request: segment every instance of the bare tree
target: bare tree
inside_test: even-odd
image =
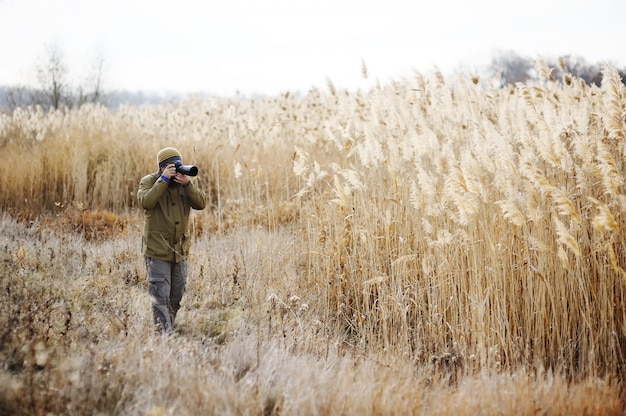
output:
[[[570,55],[565,55],[558,58],[558,60],[547,60],[546,65],[551,69],[554,80],[562,80],[564,75],[567,74],[583,80],[589,85],[593,84],[600,85],[602,78],[601,66],[596,64],[590,64],[582,57],[574,57]]]
[[[19,107],[24,107],[30,105],[39,105],[47,109],[51,108],[58,109],[64,107],[70,108],[88,103],[103,103],[105,98],[102,87],[104,63],[104,58],[100,53],[96,56],[86,77],[75,87],[70,84],[70,73],[66,64],[65,56],[60,48],[56,45],[47,45],[43,56],[35,67],[38,85],[36,88],[21,86],[10,87],[3,93],[6,108],[12,111]]]
[[[62,105],[66,105],[71,106],[71,95],[67,79],[68,77],[68,71],[63,53],[59,47],[55,45],[51,45],[47,47],[45,59],[37,68],[37,76],[40,86],[40,97],[35,97],[35,101],[43,101],[36,103],[57,109]]]
[[[4,92],[4,99],[6,108],[12,113],[16,108],[20,107],[24,107],[28,105],[32,102],[33,98],[33,94],[32,90],[24,86],[18,86],[14,87],[7,87]]]
[[[551,80],[555,82],[563,82],[564,75],[567,74],[580,79],[589,85],[594,84],[600,86],[602,79],[602,65],[589,63],[582,57],[574,57],[570,55],[565,55],[555,59],[547,59],[545,62],[548,68],[550,68]],[[509,52],[500,55],[493,58],[488,70],[492,76],[498,74],[502,85],[513,84],[520,82],[525,82],[536,78],[533,68],[536,61],[530,58],[521,56],[513,52]],[[626,82],[626,69],[622,69],[618,71],[622,78],[622,82]]]
[[[104,96],[102,89],[103,77],[103,72],[105,60],[102,54],[99,52],[92,63],[91,70],[87,76],[83,84],[78,87],[77,96],[78,94],[77,105],[81,105],[85,103],[96,103],[103,102]]]
[[[519,82],[525,82],[532,78],[533,74],[534,63],[530,60],[521,56],[514,52],[510,51],[494,57],[489,67],[489,71],[494,75],[499,73],[503,85],[512,84]]]

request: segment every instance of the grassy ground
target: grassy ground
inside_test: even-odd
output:
[[[623,388],[610,378],[589,378],[576,382],[546,371],[474,371],[463,366],[463,357],[447,354],[419,361],[413,357],[383,350],[373,351],[350,344],[350,337],[327,321],[316,293],[298,291],[299,250],[302,244],[288,228],[270,233],[261,229],[242,229],[220,236],[199,236],[194,243],[189,285],[174,334],[159,336],[151,328],[150,304],[139,246],[137,219],[129,221],[125,230],[100,238],[85,238],[84,234],[38,222],[23,225],[4,213],[0,223],[2,293],[0,307],[0,414],[26,415],[131,414],[160,415],[226,414],[309,414],[313,415],[444,414],[551,414],[623,414],[626,408]]]

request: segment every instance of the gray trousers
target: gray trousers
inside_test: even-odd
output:
[[[153,322],[157,326],[158,330],[163,331],[171,330],[177,313],[180,308],[180,303],[186,288],[187,272],[187,259],[177,263],[172,263],[145,257],[145,260],[149,284],[149,293],[153,299],[152,309],[153,313]]]

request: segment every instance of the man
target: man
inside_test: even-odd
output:
[[[144,228],[142,240],[142,250],[145,260],[149,283],[149,292],[153,299],[153,320],[159,331],[171,330],[186,287],[187,271],[187,259],[190,247],[189,220],[191,209],[202,210],[206,205],[206,196],[191,181],[190,177],[177,171],[175,163],[182,162],[182,155],[176,148],[168,147],[159,151],[157,157],[158,171],[142,178],[139,186],[138,199],[140,204],[144,209]]]

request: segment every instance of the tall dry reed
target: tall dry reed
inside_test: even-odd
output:
[[[456,366],[472,372],[487,368],[520,369],[551,368],[575,378],[592,375],[621,374],[626,360],[626,319],[623,238],[618,231],[623,227],[623,147],[618,138],[623,135],[624,89],[613,69],[607,69],[602,89],[579,82],[566,85],[551,81],[498,89],[481,86],[463,78],[448,86],[440,75],[427,80],[417,73],[416,79],[375,89],[362,102],[358,94],[344,99],[353,110],[341,115],[329,143],[336,145],[337,157],[324,165],[300,150],[296,172],[303,180],[300,199],[316,201],[304,207],[309,221],[305,233],[312,254],[307,277],[312,281],[329,280],[322,293],[347,341],[368,348],[396,349],[422,362],[445,356]]]

